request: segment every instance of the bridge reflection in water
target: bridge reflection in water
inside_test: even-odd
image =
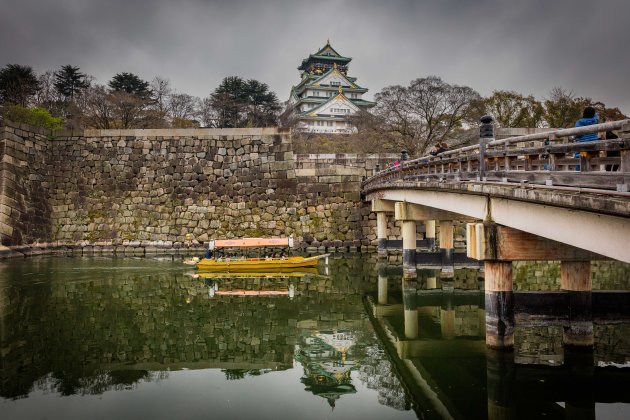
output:
[[[606,407],[596,403],[629,402],[630,369],[619,368],[630,361],[630,329],[626,323],[628,305],[622,292],[609,292],[605,302],[617,301],[612,325],[608,311],[599,308],[598,292],[593,292],[595,351],[572,354],[562,346],[562,330],[568,319],[563,310],[532,303],[531,293],[515,291],[515,344],[513,353],[495,353],[485,348],[484,277],[480,269],[420,270],[414,281],[403,280],[402,267],[378,267],[376,258],[356,257],[331,260],[330,276],[310,273],[302,277],[202,278],[182,270],[178,263],[120,259],[48,258],[3,262],[0,273],[0,410],[14,418],[28,418],[26,407],[48,408],[46,395],[76,397],[57,399],[64,409],[56,412],[72,419],[73,410],[104,410],[100,402],[118,394],[119,405],[111,405],[101,413],[131,417],[133,413],[168,419],[185,392],[190,413],[207,414],[209,409],[218,417],[288,417],[319,418],[326,416],[355,417],[360,412],[362,418],[531,418],[544,414],[551,418],[579,415],[589,419]],[[148,388],[163,390],[146,406]],[[548,303],[558,298],[553,292],[535,294]],[[628,413],[630,405],[620,407]]]
[[[365,303],[375,328],[390,356],[419,416],[426,418],[496,419],[515,418],[596,418],[596,403],[630,403],[630,334],[630,309],[627,304],[628,292],[600,292],[608,296],[594,299],[595,324],[594,328],[595,342],[594,351],[578,351],[563,347],[563,328],[569,321],[564,307],[550,308],[540,303],[540,299],[547,303],[559,293],[515,292],[516,312],[515,344],[513,353],[488,349],[485,342],[484,273],[473,270],[444,278],[441,270],[419,270],[415,280],[403,279],[402,273],[383,266],[379,270],[378,292],[366,297]],[[613,418],[628,417],[630,407],[598,405],[598,413],[615,413]],[[612,297],[627,303],[616,307],[607,305]]]

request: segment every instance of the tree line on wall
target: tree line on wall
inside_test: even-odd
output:
[[[56,71],[48,71],[38,76],[29,65],[8,64],[0,70],[0,104],[3,117],[16,122],[23,122],[52,129],[69,128],[125,129],[134,128],[250,127],[276,126],[282,107],[275,93],[270,90],[267,84],[253,79],[249,80],[236,76],[225,77],[216,89],[206,97],[202,98],[176,91],[168,78],[157,76],[148,82],[133,73],[123,72],[117,74],[105,85],[97,83],[94,77],[83,73],[78,66],[65,65]]]
[[[168,78],[156,76],[149,82],[130,72],[117,73],[106,85],[98,84],[93,76],[83,73],[78,66],[66,65],[57,70],[37,75],[30,66],[9,64],[0,69],[0,113],[6,119],[51,128],[161,128],[294,126],[296,121],[265,83],[253,79],[247,80],[237,76],[227,76],[205,99],[176,91]],[[375,95],[377,105],[369,111],[347,117],[358,131],[348,137],[356,139],[353,151],[399,151],[404,148],[413,156],[424,154],[437,144],[444,143],[454,146],[465,143],[475,136],[480,116],[490,113],[499,127],[543,127],[564,128],[573,126],[586,106],[594,106],[602,120],[618,120],[628,117],[617,108],[607,107],[603,102],[581,96],[561,87],[555,87],[542,99],[508,90],[498,90],[484,98],[471,87],[447,83],[436,75],[413,80],[407,86],[399,85],[387,86]],[[344,143],[327,139],[324,144]]]

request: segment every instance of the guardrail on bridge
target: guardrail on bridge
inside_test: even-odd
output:
[[[380,171],[362,183],[364,192],[384,183],[400,180],[409,181],[483,181],[523,183],[627,192],[630,181],[630,119],[588,126],[513,137],[495,141],[492,137],[491,119],[484,116],[479,144],[446,151],[434,156],[430,155],[411,160],[402,161],[400,165]],[[583,142],[575,141],[574,136],[595,133],[604,138],[612,131],[617,131],[617,138]]]

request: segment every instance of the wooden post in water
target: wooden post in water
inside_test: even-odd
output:
[[[496,349],[512,349],[514,342],[514,308],[512,266],[512,261],[493,261],[487,260],[484,262],[485,278],[486,341],[487,346]]]
[[[590,261],[561,261],[561,290],[568,294],[569,310],[569,325],[564,327],[563,341],[564,345],[569,347],[586,348],[592,348],[594,344],[592,312],[592,285],[590,265]]]
[[[467,255],[472,258],[483,260],[485,269],[486,341],[489,347],[508,348],[513,345],[513,329],[514,323],[511,261],[561,261],[561,287],[569,296],[570,324],[565,330],[565,344],[570,347],[589,347],[593,345],[593,334],[591,304],[590,260],[598,257],[591,252],[511,228],[487,222],[467,225]]]

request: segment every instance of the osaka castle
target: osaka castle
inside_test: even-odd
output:
[[[348,76],[348,68],[351,58],[342,56],[332,47],[328,41],[325,46],[315,53],[304,59],[298,69],[301,73],[301,80],[298,85],[292,87],[288,106],[293,109],[294,114],[297,119],[297,128],[310,133],[351,133],[357,131],[348,118],[361,110],[366,110],[377,103],[361,99],[368,89],[357,85],[355,77]]]

